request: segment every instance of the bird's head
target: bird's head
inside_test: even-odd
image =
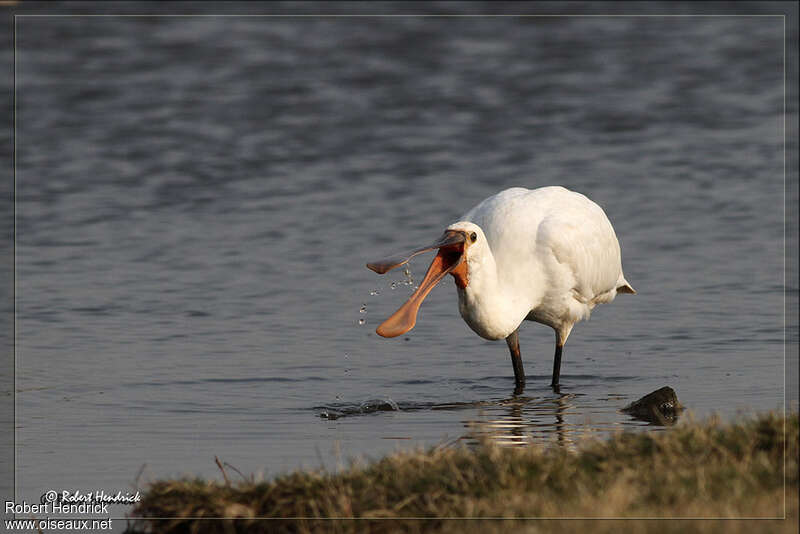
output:
[[[480,227],[470,222],[461,221],[450,225],[438,240],[428,246],[402,253],[396,254],[381,260],[367,264],[368,268],[380,274],[405,264],[414,256],[431,250],[438,249],[437,253],[429,267],[423,280],[407,302],[377,328],[376,332],[383,337],[395,337],[406,333],[415,326],[416,318],[420,305],[436,284],[448,274],[453,276],[458,287],[465,289],[469,283],[469,271],[470,259],[479,254],[487,245],[485,237]]]

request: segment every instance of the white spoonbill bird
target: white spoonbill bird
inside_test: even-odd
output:
[[[525,379],[518,339],[518,330],[523,320],[539,322],[554,328],[556,339],[552,386],[558,388],[563,347],[575,323],[588,317],[595,305],[612,301],[618,293],[636,293],[622,273],[620,247],[614,230],[604,211],[586,196],[558,186],[534,189],[510,188],[486,199],[448,227],[437,241],[426,247],[394,255],[366,266],[380,275],[406,263],[414,256],[433,249],[439,249],[423,280],[407,302],[377,328],[376,332],[382,337],[396,337],[412,329],[421,303],[436,284],[449,273],[454,277],[458,293],[460,315],[474,332],[488,340],[505,339],[510,350],[518,394],[523,391]]]

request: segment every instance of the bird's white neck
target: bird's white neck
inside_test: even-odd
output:
[[[466,288],[458,288],[460,314],[470,328],[483,338],[493,340],[505,338],[515,330],[535,305],[530,300],[530,294],[519,290],[514,281],[500,275],[493,255],[487,247],[482,254],[467,258],[469,281]]]

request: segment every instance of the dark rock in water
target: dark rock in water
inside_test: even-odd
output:
[[[676,393],[672,388],[665,386],[645,396],[623,408],[622,411],[629,414],[638,419],[661,425],[670,425],[675,423],[679,415],[683,410],[683,406],[679,403]]]

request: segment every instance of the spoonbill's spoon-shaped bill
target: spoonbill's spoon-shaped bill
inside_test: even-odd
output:
[[[405,264],[417,255],[439,248],[453,246],[457,246],[464,241],[464,237],[461,233],[452,231],[445,231],[443,235],[435,242],[425,247],[405,252],[393,254],[392,256],[373,262],[367,264],[368,268],[379,274],[384,274],[389,271]]]
[[[401,335],[415,327],[417,314],[424,299],[433,288],[445,275],[454,271],[463,261],[464,244],[467,237],[461,232],[448,230],[434,243],[426,247],[403,253],[399,253],[379,261],[367,264],[368,268],[380,274],[384,274],[390,270],[405,264],[414,256],[438,248],[439,252],[432,262],[423,280],[408,301],[378,327],[376,331],[380,336],[389,338]]]

